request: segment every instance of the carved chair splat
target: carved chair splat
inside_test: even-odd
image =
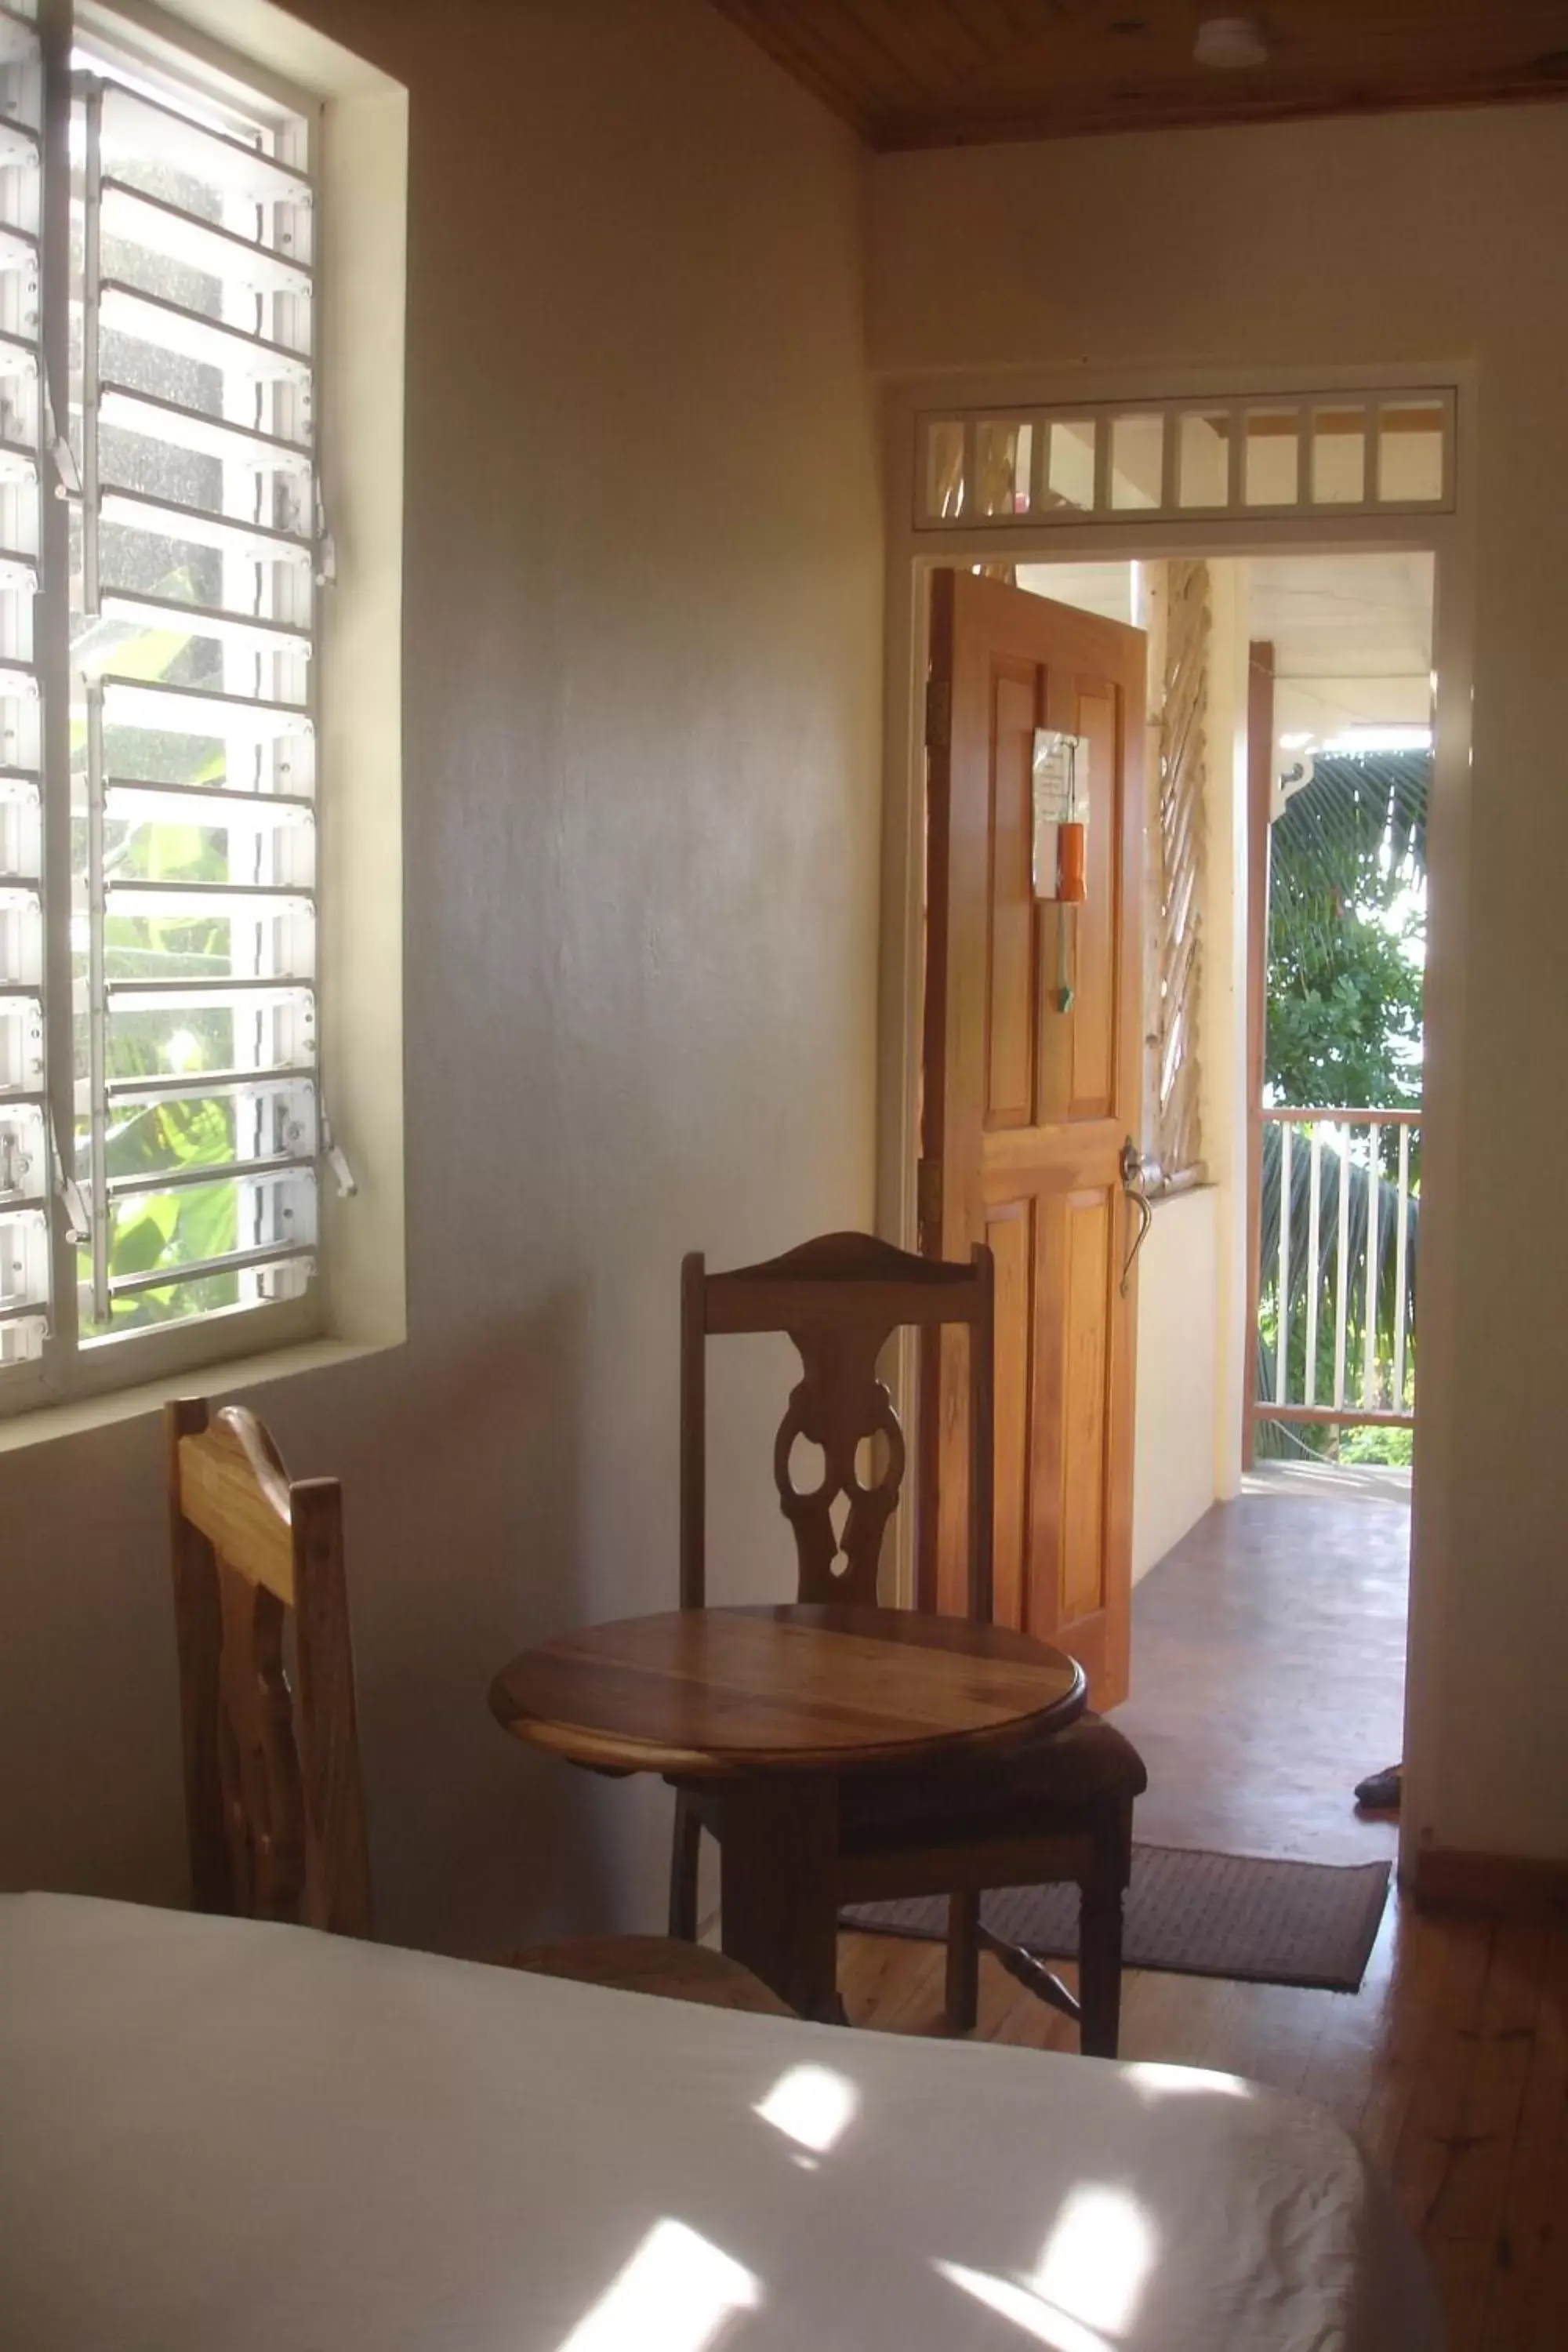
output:
[[[994,1276],[990,1249],[977,1244],[967,1265],[921,1260],[867,1234],[843,1233],[819,1237],[773,1260],[729,1273],[709,1274],[701,1253],[689,1255],[682,1266],[680,1605],[698,1608],[705,1601],[706,1339],[719,1333],[786,1334],[801,1358],[803,1378],[792,1391],[774,1441],[773,1471],[782,1509],[795,1537],[800,1601],[875,1606],[885,1531],[900,1500],[907,1459],[905,1436],[876,1364],[898,1328],[965,1325],[970,1330],[969,1403],[975,1467],[971,1494],[969,1562],[971,1615],[984,1621],[991,1612],[992,1318]],[[825,1461],[819,1486],[802,1487],[791,1458],[802,1438],[820,1448]],[[862,1454],[873,1456],[871,1477],[861,1476]]]
[[[890,1331],[824,1331],[806,1328],[789,1334],[801,1357],[805,1376],[793,1391],[774,1443],[774,1475],[783,1512],[794,1529],[799,1563],[799,1597],[803,1601],[875,1606],[884,1533],[899,1500],[905,1465],[904,1439],[887,1387],[877,1376],[876,1363]],[[818,1486],[803,1490],[795,1481],[792,1457],[801,1438],[822,1451],[824,1474]],[[862,1454],[876,1455],[878,1438],[887,1457],[880,1474],[867,1483],[859,1475]]]
[[[706,1348],[710,1337],[732,1333],[787,1334],[803,1363],[774,1441],[774,1482],[795,1539],[800,1601],[874,1606],[885,1529],[901,1497],[905,1442],[876,1364],[895,1329],[968,1326],[967,1615],[984,1623],[993,1617],[994,1272],[990,1249],[977,1244],[967,1265],[922,1260],[864,1234],[840,1233],[815,1239],[776,1259],[729,1273],[710,1274],[700,1253],[683,1261],[680,1373],[680,1606],[706,1604]],[[842,1782],[836,1876],[841,1904],[944,1892],[950,1896],[946,2006],[952,2026],[964,2032],[976,2022],[979,1953],[989,1950],[1019,1982],[1079,2021],[1082,2047],[1093,2055],[1115,2055],[1120,2003],[1122,1902],[1130,1871],[1132,1803],[1147,1781],[1141,1759],[1112,1726],[1088,1717],[1015,1759],[971,1775],[873,1773]],[[1068,1880],[1080,1886],[1080,1997],[1071,1994],[1034,1955],[1006,1943],[980,1924],[980,1896],[987,1887]],[[699,1846],[704,1828],[718,1835],[721,1822],[700,1785],[678,1784],[670,1891],[671,1934],[696,1935]],[[796,1477],[793,1459],[802,1438],[820,1447],[825,1466],[816,1487]],[[868,1439],[887,1448],[881,1475],[862,1479],[858,1465]]]

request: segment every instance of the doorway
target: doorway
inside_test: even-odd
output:
[[[1398,1757],[1403,1707],[1421,1108],[1417,913],[1424,919],[1425,814],[1413,820],[1415,769],[1430,762],[1433,560],[1428,553],[1348,552],[1018,563],[1002,580],[939,572],[931,584],[938,717],[956,604],[987,640],[986,709],[954,707],[957,751],[931,747],[922,1077],[949,1099],[956,1022],[974,1027],[967,1154],[983,1129],[1006,1181],[987,1177],[984,1227],[999,1252],[999,1361],[1019,1393],[1010,1465],[999,1459],[998,1563],[1016,1534],[1009,1620],[1075,1648],[1152,1769],[1140,1835],[1157,1842],[1336,1861],[1392,1852],[1393,1824],[1352,1811],[1353,1781]],[[1144,740],[1099,746],[1101,775],[1146,772],[1141,844],[1116,896],[1106,846],[1081,918],[1035,887],[1019,758],[1005,751],[1006,730],[1071,732],[1135,629],[1146,648]],[[1049,1102],[1049,1073],[1075,1060],[1066,928],[1081,920],[1108,974],[1121,969],[1132,1012],[1121,1083],[1094,1100]],[[1028,1106],[1029,1087],[1069,1126],[1124,1122],[1145,1163],[1152,1211],[1135,1266],[1142,1211],[1120,1199],[1110,1165],[1089,1174]],[[1304,937],[1324,933],[1318,962],[1247,914],[1246,873],[1288,815],[1295,861],[1275,861]],[[1361,898],[1302,908],[1300,840],[1330,851],[1347,824],[1361,830]],[[968,978],[957,980],[951,926],[968,920],[948,869],[947,816],[972,837]],[[1100,1486],[1088,1519],[1059,1426],[1073,1399]],[[1072,1591],[1085,1591],[1084,1529],[1097,1541],[1099,1628],[1075,1643]],[[1106,1370],[1119,1354],[1138,1404],[1121,1429]],[[1104,1237],[1092,1260],[1067,1245],[1077,1207]],[[1121,814],[1102,794],[1084,814],[1114,844]],[[952,1127],[927,1116],[921,1153],[949,1151]],[[973,1213],[948,1200],[944,1249]],[[1286,1078],[1305,1068],[1320,1076],[1308,1103]],[[947,1000],[945,1034],[932,1031],[933,985]],[[1022,1185],[1029,1150],[1056,1171]],[[1121,1667],[1104,1642],[1121,1616]],[[1085,1297],[1103,1310],[1086,1338]]]

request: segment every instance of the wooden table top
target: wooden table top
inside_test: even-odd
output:
[[[931,1754],[995,1747],[1069,1723],[1085,1706],[1083,1671],[1070,1657],[1010,1630],[900,1610],[796,1605],[679,1611],[585,1629],[521,1654],[495,1677],[490,1707],[503,1726],[528,1743],[591,1766],[717,1779],[782,1770],[848,1769]]]

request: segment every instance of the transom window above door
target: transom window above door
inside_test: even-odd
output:
[[[1010,527],[1199,518],[1446,511],[1454,504],[1455,399],[1449,387],[1312,394],[1225,396],[1208,399],[1008,410],[991,408],[927,415],[918,421],[914,508],[916,527]]]

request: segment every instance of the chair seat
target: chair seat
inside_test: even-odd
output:
[[[740,1963],[702,1946],[661,1937],[629,1935],[577,1938],[523,1948],[509,1955],[507,1964],[526,1971],[729,2010],[790,2017],[795,2014],[777,1994]]]
[[[1131,1741],[1103,1719],[1087,1714],[1069,1727],[1000,1757],[983,1757],[901,1769],[893,1768],[845,1777],[840,1790],[840,1837],[847,1853],[898,1843],[1021,1838],[1065,1833],[1088,1827],[1087,1814],[1107,1801],[1130,1804],[1147,1786],[1147,1769]]]

